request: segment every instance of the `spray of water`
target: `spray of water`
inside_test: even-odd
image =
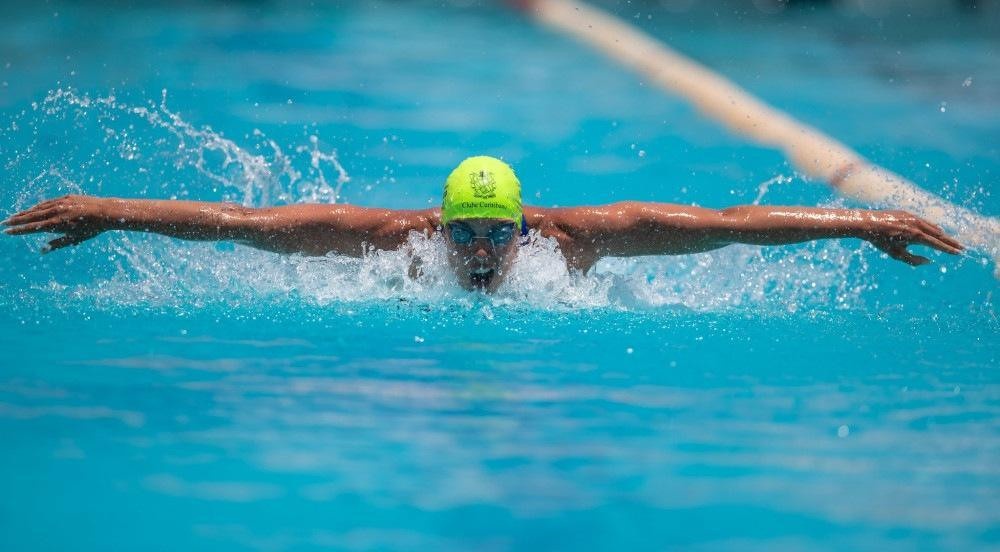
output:
[[[284,256],[240,246],[176,241],[157,236],[118,233],[60,255],[89,256],[91,276],[74,284],[55,267],[50,280],[35,291],[108,304],[169,305],[193,310],[218,301],[233,305],[291,301],[318,304],[405,300],[421,304],[456,304],[480,309],[484,303],[553,310],[608,308],[629,310],[671,307],[708,311],[745,307],[795,312],[804,308],[845,309],[859,306],[867,287],[864,255],[852,245],[830,242],[776,249],[736,246],[698,255],[603,260],[586,275],[569,270],[555,241],[532,233],[504,285],[490,298],[461,290],[449,269],[441,236],[413,233],[405,246],[396,251],[369,251],[362,258]],[[206,126],[195,126],[167,107],[166,93],[157,101],[135,107],[112,96],[94,97],[59,89],[9,122],[7,132],[16,138],[4,165],[8,171],[24,175],[27,184],[12,198],[17,208],[62,193],[216,199],[257,206],[305,202],[335,203],[350,178],[333,151],[324,151],[317,136],[308,136],[303,144],[283,147],[257,130],[241,145]],[[771,184],[793,184],[797,178],[779,176],[761,185],[758,202]]]

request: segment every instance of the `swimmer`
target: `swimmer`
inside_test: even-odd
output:
[[[257,208],[225,203],[167,200],[124,199],[71,195],[43,202],[3,220],[8,235],[44,232],[61,233],[44,247],[42,253],[81,243],[111,229],[150,232],[188,240],[221,240],[232,241],[275,252],[321,256],[331,253],[361,257],[368,249],[394,250],[406,243],[411,232],[443,233],[450,263],[463,289],[494,292],[509,272],[518,248],[533,229],[538,235],[555,239],[570,269],[586,272],[601,258],[700,253],[733,244],[777,245],[832,238],[859,238],[867,241],[893,258],[914,266],[930,263],[929,259],[906,249],[915,243],[957,256],[965,248],[936,225],[904,211],[746,205],[715,209],[675,204],[627,201],[599,206],[552,208],[522,206],[520,182],[511,167],[497,158],[478,156],[463,160],[446,179],[441,207],[417,210],[399,210],[336,204],[302,204]]]

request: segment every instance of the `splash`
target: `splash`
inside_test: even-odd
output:
[[[12,120],[6,131],[32,137],[26,144],[13,144],[13,153],[4,165],[6,170],[22,176],[29,184],[18,199],[18,208],[35,199],[67,193],[125,194],[174,198],[195,198],[236,202],[249,207],[304,202],[335,203],[350,177],[333,151],[322,151],[318,136],[309,136],[307,144],[293,146],[288,152],[258,129],[246,137],[251,145],[243,147],[208,126],[194,126],[168,107],[166,89],[159,101],[137,106],[120,101],[114,95],[93,97],[68,89],[57,89]]]
[[[462,290],[449,269],[442,236],[416,233],[397,251],[368,251],[359,258],[332,255],[324,257],[284,256],[239,245],[187,242],[143,234],[107,233],[84,246],[58,253],[76,264],[73,269],[55,266],[48,283],[36,286],[35,292],[59,297],[56,301],[94,301],[110,309],[120,305],[168,306],[190,312],[214,304],[237,306],[263,303],[332,305],[389,301],[487,311],[494,306],[560,311],[583,309],[644,310],[666,308],[715,311],[737,308],[791,312],[809,309],[848,309],[862,306],[867,268],[862,250],[835,242],[769,249],[737,245],[698,255],[603,260],[587,274],[569,270],[555,240],[532,233],[504,284],[492,296]],[[135,107],[112,96],[90,97],[71,90],[57,90],[14,120],[7,130],[32,136],[5,160],[6,170],[26,176],[14,202],[19,208],[39,199],[70,192],[139,197],[165,197],[233,201],[248,206],[337,201],[350,178],[334,152],[323,150],[319,137],[307,136],[304,143],[283,147],[257,129],[245,137],[244,146],[207,126],[196,126],[168,107],[165,92],[159,100]],[[802,180],[778,175],[760,186],[757,203],[773,184],[791,185]],[[83,280],[74,282],[70,272],[78,272],[83,264]]]

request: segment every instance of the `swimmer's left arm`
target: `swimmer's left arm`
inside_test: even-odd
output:
[[[720,210],[691,206],[660,203],[623,202],[610,205],[560,210],[573,212],[557,217],[577,250],[590,250],[591,257],[679,254],[702,252],[737,243],[764,245],[781,245],[821,239],[842,238],[860,238],[868,241],[894,258],[915,266],[930,262],[928,258],[910,253],[906,248],[912,244],[920,244],[951,254],[958,254],[965,248],[936,225],[904,211],[890,211],[749,205],[731,207]]]

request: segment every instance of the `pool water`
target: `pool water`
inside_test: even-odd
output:
[[[588,275],[568,273],[554,245],[543,238],[522,250],[512,279],[494,297],[461,291],[443,268],[409,278],[410,255],[441,259],[440,239],[415,237],[405,249],[356,259],[282,256],[238,246],[109,233],[72,249],[39,256],[43,235],[0,239],[0,341],[0,550],[625,549],[744,550],[990,550],[1000,545],[1000,334],[993,260],[978,250],[957,258],[922,250],[935,264],[913,269],[854,239],[772,248],[734,246],[701,255],[604,260]],[[63,193],[231,201],[260,206],[312,200],[417,209],[439,202],[441,181],[458,159],[478,153],[502,156],[516,167],[530,205],[577,205],[636,199],[720,207],[742,203],[858,206],[799,176],[778,153],[746,143],[612,62],[498,4],[367,1],[314,7],[268,3],[115,6],[75,3],[9,8],[0,22],[0,204],[9,213]],[[1000,166],[1000,64],[996,6],[970,12],[944,7],[904,14],[801,7],[770,15],[725,2],[678,13],[684,2],[622,2],[603,5],[788,112],[951,201],[985,215],[1000,216],[994,188]]]

